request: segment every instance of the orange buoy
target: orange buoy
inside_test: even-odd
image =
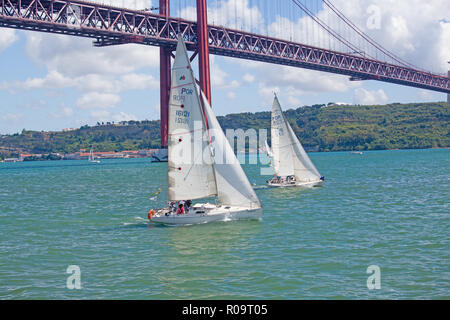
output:
[[[155,210],[151,209],[148,213],[148,219],[151,220],[153,214],[154,215],[155,214]]]

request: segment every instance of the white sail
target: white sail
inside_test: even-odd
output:
[[[209,152],[203,152],[209,144],[202,138],[206,130],[199,96],[189,58],[184,44],[180,36],[178,43],[172,73],[169,109],[168,140],[168,182],[169,200],[174,201],[203,198],[217,194],[211,157]]]
[[[275,96],[272,109],[271,128],[273,163],[275,174],[282,177],[294,175],[294,166],[292,150],[292,144],[287,125],[288,125],[284,117],[277,97]]]
[[[218,202],[223,205],[238,206],[255,209],[261,207],[259,200],[246,176],[227,139],[204,94],[201,91],[201,95],[204,107],[212,145],[213,149],[213,156]]]
[[[320,174],[308,156],[300,142],[294,132],[289,123],[287,123],[289,134],[293,143],[292,145],[292,149],[294,153],[293,160],[294,158],[294,174],[297,181],[302,182],[317,181],[321,176]]]
[[[268,144],[267,140],[265,140],[265,146],[266,152],[269,157],[273,157],[273,153],[271,149]]]

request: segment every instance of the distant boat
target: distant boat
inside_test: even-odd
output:
[[[88,161],[91,163],[100,163],[100,160],[95,160],[94,154],[93,152],[93,148],[91,147],[89,156]]]
[[[159,149],[158,151],[154,152],[151,156],[151,162],[168,162],[168,149]]]
[[[363,152],[361,151],[351,151],[350,154],[354,154],[363,155]]]
[[[178,42],[172,73],[172,85],[170,94],[168,134],[169,138],[168,149],[168,188],[169,202],[167,207],[149,211],[148,216],[151,222],[161,223],[171,225],[181,225],[200,224],[218,221],[223,221],[247,219],[259,219],[261,215],[261,204],[245,174],[216,118],[208,101],[196,83],[184,42],[180,36]],[[192,200],[208,198],[216,196],[216,203],[203,203],[191,204]],[[188,212],[176,214],[177,206],[181,212],[182,201],[188,204]]]
[[[271,155],[275,173],[273,178],[267,182],[270,187],[284,187],[305,186],[303,187],[319,186],[324,183],[324,178],[318,171],[308,156],[300,142],[283,114],[279,101],[275,94],[272,111],[271,124],[272,149],[266,146],[269,156]]]

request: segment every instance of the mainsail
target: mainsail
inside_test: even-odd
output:
[[[279,176],[287,176],[294,175],[299,182],[306,182],[318,180],[321,176],[317,169],[311,161],[287,120],[285,118],[283,114],[277,97],[275,95],[272,112],[272,127],[271,131],[272,137],[272,148],[275,172]]]
[[[196,84],[194,76],[186,49],[181,37],[179,39],[172,74],[169,113],[169,163],[169,201],[175,201],[204,198],[215,195],[221,205],[238,206],[249,208],[261,208],[260,202],[249,182],[218,122],[207,99]]]
[[[178,42],[172,74],[169,108],[168,141],[168,188],[170,201],[176,201],[209,197],[217,194],[212,163],[209,152],[204,152],[208,143],[202,140],[206,130],[198,93],[193,73],[184,43],[180,37]]]
[[[294,170],[292,150],[292,142],[288,130],[288,124],[285,120],[277,97],[275,97],[272,108],[271,131],[272,142],[273,162],[274,171],[277,176],[287,176],[294,175]]]

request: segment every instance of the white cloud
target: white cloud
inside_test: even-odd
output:
[[[2,29],[0,33],[0,52],[2,51],[14,43],[18,38],[15,31],[16,30],[3,28]]]
[[[277,94],[282,103],[283,106],[288,107],[296,107],[300,106],[301,102],[299,98],[300,92],[296,90],[293,86],[284,87],[280,87],[275,85],[260,84],[258,91],[261,97],[263,102],[272,101],[275,93]]]
[[[229,75],[227,72],[223,71],[216,61],[215,57],[211,56],[210,58],[211,80],[212,87],[217,90],[224,89],[236,88],[239,87],[240,83],[236,80],[229,80]]]
[[[137,120],[137,118],[136,116],[132,114],[128,114],[123,112],[119,112],[121,113],[115,114],[112,117],[112,119],[115,121],[122,121]]]
[[[443,20],[450,9],[450,1],[438,0],[425,2],[417,0],[407,1],[392,1],[388,3],[383,0],[363,0],[359,1],[337,0],[332,3],[354,23],[378,42],[404,60],[409,61],[416,65],[441,72],[446,71],[448,66],[445,62],[450,60],[450,24],[447,20]],[[328,92],[336,92],[343,93],[362,86],[363,82],[349,82],[348,77],[298,68],[294,68],[251,61],[241,60],[233,60],[244,69],[251,70],[256,73],[254,78],[259,87],[258,91],[263,100],[273,97],[273,92],[280,92],[284,97],[286,102],[295,105],[299,103],[301,95]],[[302,18],[292,21],[285,17],[278,16],[272,24],[268,25],[269,35],[346,52],[350,51],[331,38],[324,30],[315,29],[312,33],[309,18]],[[354,99],[360,103],[383,103],[387,101],[387,97],[383,90],[374,91],[357,90],[354,95]],[[368,29],[366,22],[370,14],[366,11],[371,4],[380,8],[381,16],[380,29]],[[339,31],[339,25],[336,19],[329,19],[329,12],[323,8],[317,16]],[[242,77],[244,82],[250,83],[253,79],[252,75],[246,74]],[[372,54],[365,46],[361,44],[367,53]],[[385,57],[378,55],[382,61]]]
[[[113,121],[118,122],[122,121],[137,120],[137,117],[134,115],[121,112],[114,114],[107,110],[94,110],[90,112],[90,114],[92,120],[97,121],[108,122]]]
[[[16,123],[23,118],[23,114],[17,113],[7,113],[1,116],[1,120],[3,120],[7,122],[11,122]]]
[[[440,47],[438,61],[442,63],[442,70],[447,74],[445,71],[450,69],[450,65],[446,62],[450,62],[450,21],[445,22],[441,20],[440,25],[442,31],[439,38],[438,43],[439,49]]]
[[[209,5],[207,10],[208,22],[210,24],[224,26],[235,29],[257,32],[262,30],[264,24],[264,20],[261,12],[257,5],[251,6],[250,0],[226,0],[222,1],[217,1],[215,5],[213,4]],[[193,21],[197,20],[196,8],[191,6],[182,9],[179,16],[185,19]]]
[[[371,91],[361,88],[359,88],[354,91],[354,104],[370,105],[385,104],[388,100],[388,98],[384,91],[381,89]]]
[[[362,85],[358,82],[350,82],[347,77],[339,75],[331,74],[310,70],[285,66],[281,66],[277,65],[251,61],[238,61],[237,63],[244,67],[252,70],[257,76],[251,76],[244,75],[244,82],[248,82],[253,79],[258,83],[258,93],[263,101],[270,101],[273,97],[274,92],[283,96],[288,106],[298,106],[301,102],[300,97],[307,94],[317,94],[327,92],[346,92],[351,89]]]
[[[73,109],[72,109],[68,107],[64,107],[62,110],[62,115],[65,117],[69,117],[73,116],[73,113],[74,115]]]
[[[145,8],[151,8],[152,6],[152,0],[92,0],[89,2],[99,3],[113,6],[123,8],[142,10]]]
[[[450,32],[448,20],[450,9],[450,0],[438,0],[424,1],[420,0],[400,1],[372,0],[334,0],[333,5],[337,8],[357,26],[382,46],[404,60],[419,67],[436,72],[445,72],[447,68],[446,61],[450,60],[449,40]],[[293,21],[285,17],[277,16],[274,22],[268,26],[268,33],[273,36],[343,52],[349,52],[353,51],[329,35],[325,30],[321,28],[308,17],[297,18]],[[323,6],[317,16],[328,25],[367,54],[378,59],[393,62],[392,59],[378,52],[370,46],[359,40],[355,33],[351,33],[337,17],[327,6]],[[372,15],[371,11],[366,10],[371,7],[376,7],[380,13],[380,28],[369,28],[367,23]],[[300,8],[294,8],[300,12]]]
[[[91,116],[94,120],[99,121],[109,121],[111,118],[111,114],[109,111],[103,110],[97,110],[95,111],[91,111]]]
[[[53,89],[64,88],[69,87],[75,85],[75,81],[69,78],[65,77],[61,74],[54,70],[48,73],[45,78],[29,78],[22,82],[17,81],[10,84],[5,84],[5,87],[8,88],[14,89],[18,88],[27,90],[28,89],[34,89],[49,88]]]
[[[227,93],[227,98],[231,100],[234,100],[236,97],[236,93],[233,91],[231,91]]]
[[[69,107],[66,107],[64,103],[63,104],[62,102],[60,111],[55,113],[50,113],[50,116],[57,119],[64,118],[71,118],[74,114],[73,109]]]
[[[277,86],[266,86],[260,83],[258,92],[261,97],[263,101],[271,101],[272,98],[273,100],[274,94],[280,95],[280,88]]]
[[[90,74],[107,75],[120,75],[133,72],[138,69],[144,67],[150,67],[155,68],[159,66],[159,50],[155,47],[134,44],[130,44],[121,46],[101,47],[93,47],[91,39],[76,38],[60,35],[37,33],[26,33],[27,37],[26,50],[27,55],[34,61],[42,65],[45,65],[49,71],[56,71],[66,77],[73,78],[83,76]]]
[[[29,78],[22,82],[20,81],[16,81],[9,83],[4,81],[0,86],[0,88],[8,90],[13,93],[21,92],[22,90],[41,89],[47,89],[52,90],[57,89],[74,87],[83,92],[95,91],[99,92],[118,93],[123,91],[134,90],[157,89],[159,88],[159,82],[152,75],[146,74],[129,73],[119,77],[109,75],[89,74],[73,78],[67,77],[55,70],[48,73],[44,78]]]
[[[253,75],[246,73],[243,77],[243,81],[247,83],[251,83],[255,81],[255,77]]]
[[[112,108],[116,106],[121,100],[120,96],[116,95],[117,94],[105,93],[92,92],[85,94],[80,98],[79,98],[76,103],[79,108],[86,109],[95,109]]]
[[[135,90],[154,89],[158,89],[160,84],[159,85],[159,80],[155,79],[152,75],[131,73],[125,75],[121,77],[120,82],[121,84],[117,86],[122,90]]]

